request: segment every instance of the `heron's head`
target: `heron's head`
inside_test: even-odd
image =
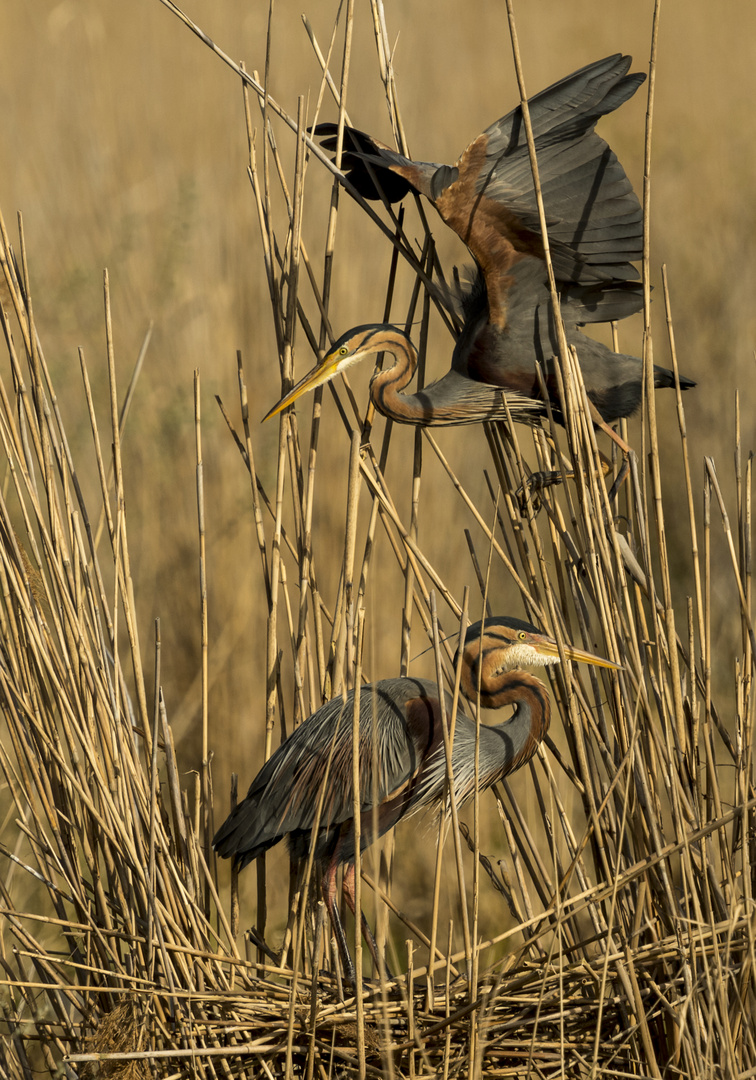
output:
[[[315,367],[310,370],[263,418],[263,422],[277,414],[292,404],[303,394],[324,384],[345,371],[368,355],[390,348],[392,343],[402,332],[386,324],[368,324],[351,329],[336,341]]]
[[[475,623],[468,628],[463,645],[462,691],[471,701],[477,699],[479,685],[483,696],[495,694],[500,677],[508,672],[521,667],[541,667],[561,662],[556,641],[533,625],[517,618],[495,616]],[[565,644],[564,655],[571,660],[617,670],[620,665],[588,652]]]

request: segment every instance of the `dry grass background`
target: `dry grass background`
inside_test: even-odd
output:
[[[124,447],[127,474],[140,477],[127,493],[133,520],[140,625],[147,631],[156,615],[162,616],[168,692],[176,731],[191,743],[198,710],[193,465],[192,371],[201,369],[205,411],[212,672],[211,696],[217,776],[230,771],[223,720],[252,729],[260,675],[262,614],[250,600],[258,584],[245,479],[223,424],[211,404],[216,391],[229,403],[235,400],[235,351],[242,348],[254,387],[253,416],[260,416],[279,391],[277,359],[260,254],[259,232],[246,174],[247,150],[240,95],[235,77],[155,0],[119,5],[63,0],[4,6],[0,16],[0,81],[4,134],[0,148],[0,202],[7,215],[23,210],[31,252],[40,336],[54,345],[53,373],[76,371],[76,348],[82,346],[91,362],[96,394],[105,390],[100,284],[103,267],[111,269],[118,369],[130,372],[150,321],[154,329]],[[756,337],[753,272],[755,141],[750,137],[754,58],[754,6],[742,0],[712,13],[711,4],[669,2],[662,10],[655,137],[651,252],[656,285],[660,263],[668,263],[681,369],[704,385],[685,402],[699,455],[729,456],[735,387],[743,394],[743,417],[753,417],[752,343]],[[397,36],[396,73],[409,146],[417,156],[448,162],[517,96],[504,15],[496,6],[414,2],[389,11],[389,30]],[[597,56],[621,49],[645,67],[651,15],[646,4],[577,2],[525,4],[517,13],[530,92]],[[331,304],[336,330],[381,316],[390,251],[372,226],[344,199]],[[299,93],[315,93],[320,75],[296,7],[280,3],[274,19],[272,93],[292,111]],[[188,12],[229,54],[256,68],[264,64],[266,5],[198,2]],[[358,14],[349,109],[355,122],[382,137],[390,134],[367,10]],[[642,179],[643,99],[641,94],[603,125],[637,187]],[[322,242],[330,180],[311,168],[304,229],[311,248]],[[82,467],[92,462],[77,375],[63,376],[58,390],[81,418]],[[319,37],[327,42],[335,5],[319,1],[308,14]],[[464,263],[464,253],[445,230],[435,230],[442,255]],[[479,453],[478,431],[451,434],[447,443]],[[378,670],[393,670],[397,652],[376,640]],[[271,462],[276,431],[261,431],[260,468]],[[434,375],[446,369],[448,344],[440,338],[430,366]],[[260,751],[251,741],[239,767],[251,771]],[[673,423],[674,402],[660,402],[662,426]],[[639,337],[626,323],[621,339],[637,350]],[[282,139],[281,153],[291,163],[294,148]],[[431,558],[439,551],[427,529]]]
[[[256,421],[279,394],[280,378],[254,205],[246,174],[247,150],[241,95],[235,76],[155,0],[115,5],[67,1],[4,7],[0,15],[0,81],[5,129],[0,145],[0,203],[8,220],[16,208],[23,210],[35,315],[86,496],[97,499],[97,479],[77,357],[80,345],[86,355],[98,410],[107,415],[107,385],[102,312],[101,269],[110,270],[117,368],[124,388],[150,322],[155,323],[122,447],[137,616],[143,643],[151,642],[154,617],[161,617],[163,686],[186,788],[201,765],[200,621],[198,580],[192,372],[201,369],[210,630],[209,709],[216,801],[222,815],[232,768],[248,781],[261,763],[264,717],[265,605],[245,470],[214,402],[216,392],[237,416],[236,349],[243,350],[258,470],[266,488],[274,486],[277,428],[256,430]],[[663,4],[654,135],[652,255],[657,362],[666,363],[659,265],[668,264],[680,369],[701,384],[685,400],[696,494],[700,491],[704,455],[714,456],[731,506],[736,388],[740,391],[744,445],[753,445],[755,314],[751,249],[755,228],[752,189],[756,150],[751,134],[756,13],[745,1],[712,13],[711,4]],[[451,162],[470,139],[517,100],[504,11],[492,4],[448,5],[437,1],[388,9],[389,32],[399,36],[394,67],[409,148],[418,157]],[[647,4],[544,3],[516,12],[529,92],[613,50],[629,51],[644,70],[651,38]],[[356,208],[342,198],[330,310],[336,331],[381,316],[391,248]],[[338,434],[322,443],[314,527],[321,555],[320,582],[324,598],[334,597],[342,545],[348,447],[328,394],[324,425]],[[451,500],[446,481],[428,454],[423,484],[422,549],[458,598],[472,576],[462,529],[470,524]],[[387,550],[376,558],[366,625],[365,670],[377,677],[398,671],[403,583]],[[293,113],[297,94],[315,93],[321,77],[297,10],[280,3],[274,17],[270,93]],[[672,431],[662,442],[668,535],[682,628],[692,583],[673,394],[659,394],[659,425]],[[264,64],[267,11],[247,3],[195,3],[188,13],[230,55],[257,69]],[[390,132],[367,6],[357,12],[349,101],[351,121],[388,140]],[[724,571],[728,557],[724,541],[714,535],[712,631],[719,648],[713,680],[729,695],[741,630],[734,587]],[[432,864],[425,837],[406,827],[401,834],[398,892],[402,906],[422,922]],[[639,190],[642,177],[643,97],[639,96],[601,126]],[[441,433],[439,441],[478,505],[487,504],[480,462],[488,455],[479,429]],[[321,251],[331,187],[325,170],[310,165],[302,235],[309,250]],[[389,480],[405,518],[409,511],[412,432],[396,431]],[[500,569],[491,587],[493,609],[522,614],[518,595]],[[307,14],[320,41],[327,43],[336,5],[319,2]],[[433,330],[429,376],[445,371],[450,353],[448,338]],[[271,899],[278,905],[286,890],[285,861],[271,859]],[[453,238],[435,230],[445,264],[466,260]],[[491,934],[501,917],[498,903],[482,903],[482,932]],[[641,351],[638,321],[619,330],[626,351]],[[526,775],[512,784],[528,811],[534,806]],[[278,132],[284,166],[291,175],[295,147]],[[243,884],[242,905],[254,904],[253,880]],[[311,364],[311,354],[302,346],[296,360],[299,372]],[[353,380],[363,398],[368,371]],[[411,278],[400,270],[400,288],[406,296]],[[426,646],[420,634],[412,654]]]
[[[247,150],[240,95],[235,77],[158,3],[140,0],[126,6],[66,0],[5,8],[0,15],[0,78],[5,132],[0,149],[0,202],[7,215],[22,209],[31,251],[40,335],[55,346],[51,362],[61,394],[79,413],[83,463],[92,463],[76,368],[76,348],[84,347],[102,401],[105,383],[100,283],[104,266],[111,270],[118,369],[130,372],[150,321],[155,326],[124,446],[126,472],[140,478],[127,492],[133,522],[140,625],[146,630],[161,615],[173,722],[182,740],[196,730],[198,653],[194,523],[192,371],[202,372],[209,527],[212,708],[217,775],[229,772],[224,717],[236,728],[252,720],[262,656],[259,644],[263,615],[250,600],[258,583],[245,479],[220,417],[212,408],[213,393],[233,403],[236,393],[235,351],[242,348],[254,387],[253,418],[262,414],[279,391],[277,359],[260,253],[259,232],[246,174]],[[667,3],[662,12],[654,154],[652,263],[668,263],[681,369],[704,385],[685,400],[699,454],[730,455],[734,388],[743,393],[743,417],[753,417],[752,343],[756,337],[753,270],[755,143],[750,136],[756,17],[751,4],[735,2],[713,15],[708,4]],[[418,156],[446,162],[517,98],[504,15],[489,4],[471,5],[463,15],[455,5],[419,2],[389,11],[390,32],[397,34],[396,70],[409,147]],[[530,92],[593,58],[619,49],[647,62],[650,14],[644,4],[540,3],[517,12]],[[345,199],[337,249],[332,311],[337,330],[381,315],[390,251],[368,222]],[[316,91],[320,75],[296,9],[282,3],[274,19],[272,93],[294,112],[296,95]],[[264,63],[265,5],[214,2],[193,4],[189,14],[231,55],[257,68]],[[367,11],[358,17],[349,105],[353,121],[383,137],[390,134]],[[637,186],[641,183],[643,99],[641,94],[603,126]],[[310,169],[304,228],[312,247],[322,240],[330,180]],[[320,1],[308,15],[321,39],[328,41],[334,6]],[[260,469],[270,462],[277,432],[261,431]],[[465,262],[446,230],[435,230],[443,255]],[[449,441],[478,452],[478,431],[451,434]],[[379,670],[392,670],[397,655],[376,642]],[[441,339],[430,370],[445,371],[449,349]],[[253,769],[259,750],[252,744],[245,750],[241,770]],[[673,424],[674,402],[660,401],[662,424]],[[623,324],[622,339],[637,349],[638,335]],[[290,163],[294,149],[283,141],[281,152]]]

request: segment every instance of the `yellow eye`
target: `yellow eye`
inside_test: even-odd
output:
[[[339,350],[338,355],[343,357],[348,355],[349,351],[349,350],[346,346],[342,346]]]
[[[519,631],[518,636],[519,640],[523,641],[526,640],[527,634],[523,631]]]

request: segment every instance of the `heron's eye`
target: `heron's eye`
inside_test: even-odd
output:
[[[523,631],[518,632],[518,637],[520,641],[525,641],[527,637],[526,633]]]
[[[349,353],[349,349],[345,346],[343,346],[339,349],[338,354],[339,356],[344,357],[348,355]]]

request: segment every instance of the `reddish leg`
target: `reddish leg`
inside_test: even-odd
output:
[[[603,419],[598,409],[593,402],[589,401],[589,407],[591,418],[594,424],[606,433],[615,443],[625,455],[630,453],[631,449],[628,445]]]
[[[345,976],[354,986],[355,980],[355,969],[349,952],[345,934],[336,903],[336,875],[338,867],[337,851],[323,869],[322,878],[322,894],[331,922],[344,968]]]
[[[376,972],[381,972],[381,963],[388,979],[392,979],[393,977],[385,961],[380,958],[378,947],[364,913],[360,910],[360,919],[362,935],[367,945],[373,960]],[[355,868],[353,863],[344,868],[342,887],[343,895],[353,915],[357,919],[354,888]]]

